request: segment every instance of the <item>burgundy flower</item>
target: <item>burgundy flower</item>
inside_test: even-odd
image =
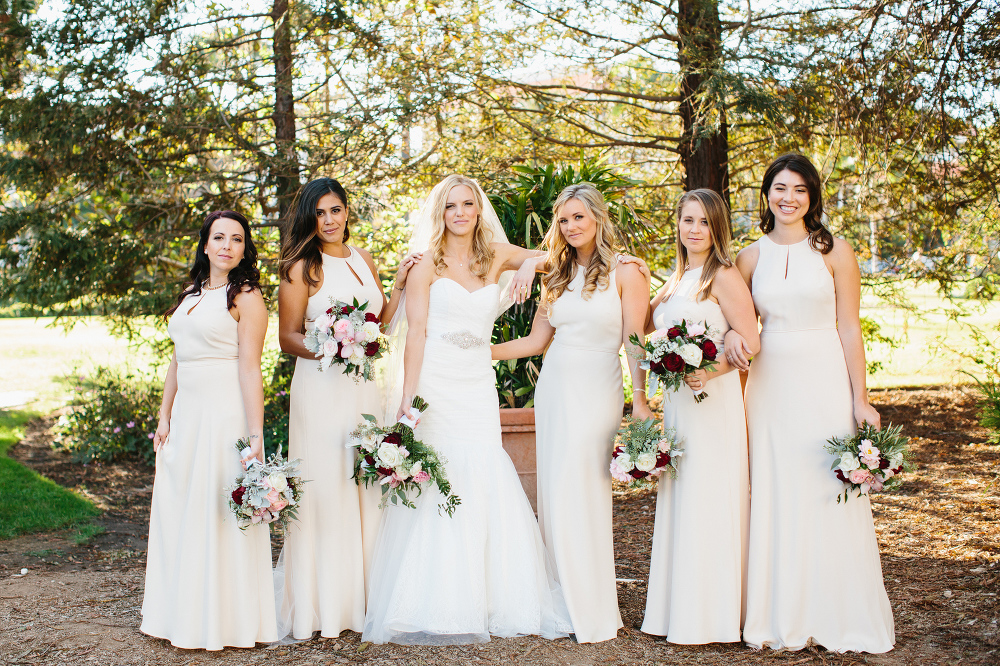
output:
[[[365,463],[366,461],[369,466],[375,466],[375,460],[373,456],[369,454],[364,457]]]
[[[837,468],[835,471],[835,473],[838,479],[845,483],[849,482],[848,478],[844,475],[841,469]]]
[[[678,372],[684,369],[685,363],[681,357],[681,356],[675,353],[667,354],[663,360],[663,364],[666,370],[670,372]]]
[[[365,312],[365,321],[370,322],[379,323],[379,317],[373,313],[369,312]]]
[[[664,365],[662,361],[656,362],[651,362],[650,367],[650,372],[652,372],[661,375],[665,374],[665,369]]]
[[[643,471],[638,469],[639,468],[635,468],[628,473],[635,479],[640,479],[648,476],[648,472]]]
[[[622,453],[624,449],[623,446],[619,445],[614,448],[613,453],[613,457],[617,457],[618,456]]]
[[[680,326],[675,325],[668,329],[668,338],[672,339],[683,335],[683,331]]]
[[[326,310],[326,314],[332,316],[334,312],[332,307],[331,307]]]
[[[656,467],[661,468],[666,466],[670,464],[671,457],[668,452],[658,452],[656,460]]]
[[[902,464],[895,469],[893,471],[895,475],[901,474],[904,470]]]
[[[232,492],[231,496],[234,503],[238,505],[242,505],[243,498],[246,491],[245,487],[241,485],[236,489]]]
[[[709,340],[705,340],[702,345],[703,356],[708,360],[713,361],[716,359],[718,351],[716,346],[713,341]]]
[[[888,468],[890,463],[889,463],[888,459],[887,459],[883,457],[880,458],[879,467],[880,469],[884,469]]]
[[[390,476],[393,474],[393,470],[383,467],[377,467],[377,472],[383,476]]]
[[[349,314],[355,309],[351,306],[347,306],[345,305],[341,310],[341,314],[345,315]]]
[[[394,444],[398,446],[398,445],[402,444],[402,438],[400,434],[396,432],[391,432],[384,436],[383,442]]]
[[[379,349],[379,344],[376,340],[367,344],[365,348],[365,352],[367,356],[373,356],[378,353]]]

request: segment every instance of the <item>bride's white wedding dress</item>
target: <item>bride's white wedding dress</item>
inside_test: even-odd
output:
[[[417,393],[429,403],[415,432],[419,439],[437,450],[446,460],[446,473],[462,503],[451,517],[437,510],[444,497],[432,486],[415,500],[416,509],[390,505],[384,513],[371,572],[363,641],[446,645],[489,641],[490,635],[506,637],[533,634],[552,639],[572,632],[564,604],[548,568],[538,526],[511,461],[502,447],[499,409],[489,343],[501,291],[495,283],[471,292],[449,278],[438,278],[430,287],[425,349]]]

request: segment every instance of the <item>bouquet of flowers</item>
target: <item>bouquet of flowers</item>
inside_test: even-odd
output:
[[[438,505],[439,513],[443,510],[451,517],[461,501],[459,497],[453,494],[444,469],[445,460],[431,447],[415,439],[413,429],[416,423],[405,416],[392,426],[387,428],[380,427],[373,415],[363,414],[364,420],[350,435],[351,446],[358,448],[353,478],[358,485],[380,485],[382,492],[381,509],[389,502],[415,508],[413,501],[408,497],[408,493],[415,492],[418,497],[427,483],[434,482],[446,501]],[[417,418],[428,406],[426,402],[417,395],[411,403]]]
[[[637,335],[633,333],[629,338],[633,345],[642,347],[646,353],[641,360],[640,366],[648,371],[649,384],[648,397],[654,395],[661,381],[665,389],[678,390],[683,382],[685,375],[700,369],[711,369],[717,364],[715,360],[718,354],[717,346],[709,336],[710,332],[705,324],[689,323],[684,319],[668,329],[658,329],[645,339],[645,343],[640,345]],[[703,389],[694,391],[695,402],[700,402],[708,396]]]
[[[387,338],[381,333],[379,316],[367,311],[369,301],[359,304],[356,298],[349,304],[331,298],[331,307],[314,321],[314,325],[306,334],[303,344],[319,358],[320,371],[336,363],[344,366],[343,374],[352,374],[356,383],[361,375],[367,382],[373,380],[375,363],[388,348]]]
[[[836,456],[832,468],[837,478],[845,484],[843,495],[838,495],[837,501],[848,500],[850,492],[856,491],[858,497],[869,493],[895,489],[902,483],[901,474],[905,471],[910,471],[908,440],[901,432],[901,426],[889,426],[882,430],[877,430],[868,423],[863,423],[856,434],[850,437],[829,439],[825,450]]]
[[[610,466],[611,473],[614,478],[633,487],[638,487],[647,483],[665,471],[675,479],[677,458],[683,454],[683,450],[676,441],[674,432],[671,428],[664,432],[656,420],[637,420],[627,417],[626,424],[618,432]]]
[[[251,525],[278,522],[284,529],[296,516],[297,508],[302,495],[304,482],[297,473],[301,459],[285,461],[279,452],[274,452],[266,462],[262,463],[255,458],[249,461],[247,470],[239,474],[234,484],[225,489],[229,496],[229,508],[236,517],[240,529],[244,530]],[[249,437],[237,440],[236,447],[244,459],[249,455],[250,443]]]

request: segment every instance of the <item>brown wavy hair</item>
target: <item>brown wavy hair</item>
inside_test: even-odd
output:
[[[309,181],[297,192],[284,225],[285,237],[281,248],[278,267],[279,279],[290,282],[290,270],[299,260],[303,261],[302,275],[306,284],[313,288],[319,284],[318,276],[322,267],[322,245],[317,234],[317,217],[316,212],[319,200],[327,194],[333,194],[340,200],[344,207],[348,208],[348,197],[342,185],[335,179],[324,177]],[[343,243],[350,239],[349,226],[345,223]]]
[[[789,170],[801,176],[805,182],[810,203],[809,208],[803,220],[809,235],[810,247],[824,255],[833,250],[834,239],[831,233],[822,223],[823,209],[821,178],[813,163],[802,154],[789,153],[781,156],[772,162],[765,172],[760,189],[760,229],[766,235],[775,228],[775,217],[769,206],[768,193],[775,177],[783,170]]]
[[[598,289],[605,290],[610,282],[610,273],[618,262],[615,256],[615,233],[603,194],[591,183],[584,182],[566,187],[558,195],[553,205],[552,221],[542,244],[547,250],[546,265],[548,269],[542,279],[542,303],[549,309],[565,291],[575,275],[577,255],[576,249],[568,243],[562,233],[558,223],[559,211],[571,200],[579,200],[597,222],[596,250],[592,255],[586,268],[582,297],[586,300]]]
[[[231,219],[241,224],[244,234],[244,254],[239,264],[230,271],[227,277],[228,285],[226,289],[227,301],[227,309],[233,309],[236,296],[247,287],[251,290],[260,288],[260,273],[257,267],[258,253],[251,236],[251,231],[248,219],[240,213],[230,210],[222,210],[209,213],[201,228],[194,261],[189,274],[191,281],[177,298],[176,303],[163,314],[164,319],[170,318],[187,296],[201,294],[203,285],[210,277],[210,263],[205,248],[214,222],[221,218]]]
[[[677,263],[674,272],[669,280],[664,299],[669,298],[684,276],[689,259],[687,249],[681,241],[680,232],[681,212],[685,204],[694,201],[698,202],[704,210],[711,234],[712,250],[703,267],[696,290],[696,300],[704,300],[710,296],[712,283],[719,270],[724,267],[730,267],[734,264],[731,250],[732,236],[730,222],[730,211],[721,197],[713,190],[703,188],[685,192],[679,199],[676,206],[677,234]]]
[[[490,245],[493,240],[491,232],[481,222],[485,202],[480,194],[481,190],[475,180],[462,175],[450,174],[434,187],[431,193],[430,212],[433,228],[428,246],[435,268],[435,272],[438,276],[445,270],[444,253],[444,238],[446,230],[444,215],[448,197],[453,188],[463,185],[469,187],[473,194],[479,213],[477,217],[472,246],[473,256],[469,267],[471,272],[485,283],[490,271],[495,255]]]

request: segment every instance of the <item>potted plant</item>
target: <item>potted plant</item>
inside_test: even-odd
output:
[[[640,182],[619,175],[598,160],[589,160],[576,166],[544,167],[515,166],[516,179],[500,188],[490,199],[510,242],[534,249],[540,247],[552,217],[552,203],[566,186],[587,181],[603,192],[621,244],[631,252],[646,245],[653,230],[626,201],[626,190]],[[526,493],[534,509],[536,500],[535,442],[533,396],[542,361],[542,356],[498,362],[495,366],[504,446],[514,463]],[[529,333],[540,295],[540,281],[536,281],[529,298],[522,304],[515,304],[497,319],[492,334],[492,343],[499,343],[525,336]]]

